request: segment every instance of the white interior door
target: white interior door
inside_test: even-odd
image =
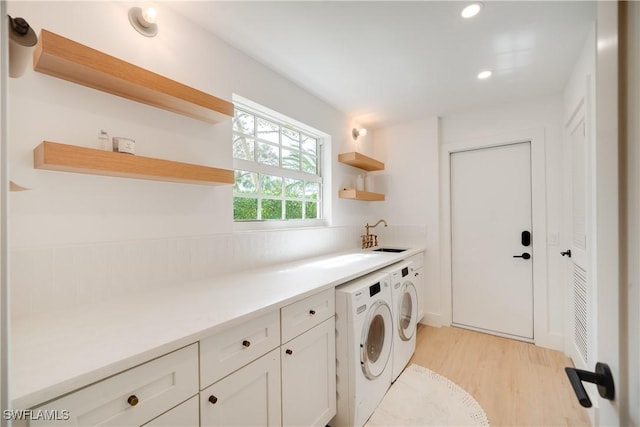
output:
[[[577,281],[572,279],[571,286],[574,290],[572,311],[575,328],[580,328],[580,318],[585,318],[587,330],[586,349],[582,354],[578,329],[573,338],[577,351],[569,351],[577,366],[586,365],[585,369],[576,371],[572,383],[584,406],[593,405],[592,417],[595,426],[621,425],[621,421],[628,416],[628,367],[623,356],[626,349],[620,340],[621,322],[625,320],[626,303],[621,302],[621,268],[628,254],[619,244],[627,240],[624,229],[620,227],[620,200],[624,203],[625,193],[621,192],[619,166],[619,126],[618,93],[619,57],[618,44],[619,32],[618,2],[598,2],[595,86],[595,114],[589,105],[589,84],[585,98],[587,126],[578,118],[569,128],[571,179],[570,205],[572,224],[569,228],[572,235],[570,241],[573,258],[571,270],[580,272],[583,264],[586,269],[586,315],[582,313],[580,302],[583,297],[576,290]],[[583,395],[589,381],[605,385],[604,377],[594,379],[592,372],[603,373],[602,364],[606,364],[610,371],[609,387],[599,387],[597,393],[591,384],[590,398]],[[595,118],[595,128],[590,139],[590,118]],[[609,396],[604,393],[607,389],[612,391]],[[587,130],[585,139],[583,129]]]
[[[621,425],[640,425],[640,267],[640,147],[638,143],[640,139],[640,108],[640,24],[640,4],[636,2],[624,3],[627,8],[627,23],[629,29],[627,49],[627,67],[628,85],[625,91],[628,95],[627,102],[627,127],[626,156],[627,196],[627,222],[628,250],[627,261],[628,281],[629,285],[626,297],[621,296],[621,300],[628,300],[627,334],[628,340],[627,350],[628,370],[628,404],[629,412],[626,417],[621,420]]]
[[[568,272],[567,277],[571,315],[570,322],[568,353],[577,368],[587,369],[595,363],[595,293],[591,256],[593,252],[594,239],[591,232],[593,219],[591,205],[593,197],[592,192],[586,192],[593,184],[589,177],[593,176],[590,165],[591,159],[591,146],[587,138],[587,132],[591,122],[586,113],[590,109],[589,78],[584,85],[586,93],[579,101],[566,128],[568,146],[566,152],[565,168],[569,171],[566,203],[567,215],[567,246],[560,254],[568,258]],[[587,388],[590,392],[595,393],[595,388]]]
[[[450,157],[451,191],[452,257],[452,320],[454,325],[476,329],[526,340],[533,340],[533,273],[531,190],[531,142],[522,142],[511,144],[451,153]],[[523,233],[531,233],[530,242],[523,241]]]
[[[620,291],[620,256],[626,256],[620,250],[619,241],[619,165],[618,161],[619,127],[618,93],[619,53],[618,43],[619,31],[618,2],[598,2],[597,27],[596,84],[596,130],[594,164],[595,186],[595,267],[594,277],[596,285],[597,351],[597,360],[610,366],[617,393],[614,401],[597,397],[595,425],[621,425],[620,402],[626,398],[621,394],[620,385],[626,383],[620,379],[627,377],[627,371],[621,362],[620,331],[620,314],[623,307],[619,299]]]

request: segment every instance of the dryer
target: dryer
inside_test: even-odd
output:
[[[336,288],[336,313],[337,411],[336,415],[330,424],[334,426],[363,426],[383,398],[391,383],[393,334],[392,325],[390,276],[384,273],[372,273]]]
[[[390,275],[391,281],[393,329],[394,337],[393,341],[392,374],[392,382],[396,380],[408,363],[415,351],[416,343],[416,333],[418,313],[418,298],[411,267],[413,263],[410,261],[401,261],[382,270]]]

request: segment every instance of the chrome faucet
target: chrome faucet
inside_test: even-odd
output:
[[[366,230],[366,234],[361,236],[362,244],[362,249],[364,249],[378,246],[377,235],[370,234],[370,228],[374,228],[382,222],[386,228],[388,225],[384,219],[380,219],[376,224],[372,225],[366,224],[365,226]]]

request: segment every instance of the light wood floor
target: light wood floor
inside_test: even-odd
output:
[[[418,325],[416,352],[410,362],[426,367],[448,378],[466,390],[478,401],[485,411],[492,427],[503,426],[589,426],[590,422],[586,410],[580,406],[564,371],[564,366],[572,366],[571,360],[561,353],[522,342],[452,327],[438,328]]]

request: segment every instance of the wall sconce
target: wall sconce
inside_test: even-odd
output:
[[[38,39],[34,31],[25,19],[20,17],[13,18],[7,14],[9,21],[8,29],[9,33],[9,77],[16,78],[22,76],[31,58],[32,47],[36,45]]]
[[[151,7],[139,8],[141,7],[132,7],[129,11],[128,15],[131,25],[141,34],[147,37],[153,37],[157,35],[158,31],[158,27],[156,20],[157,12],[155,8]]]
[[[354,140],[357,140],[359,136],[363,136],[363,137],[367,135],[367,130],[366,128],[362,128],[358,129],[354,128],[352,130],[352,135]]]

